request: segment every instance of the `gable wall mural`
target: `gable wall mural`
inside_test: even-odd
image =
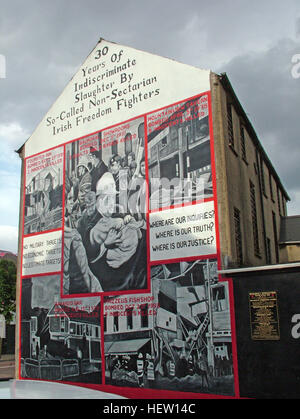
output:
[[[24,146],[22,247],[21,251],[19,369],[19,378],[67,382],[135,397],[153,397],[189,395],[197,398],[213,396],[237,397],[234,337],[232,333],[231,282],[218,276],[219,258],[218,221],[209,71],[198,69],[147,53],[101,40],[55,102]]]

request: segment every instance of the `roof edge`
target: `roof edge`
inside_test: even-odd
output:
[[[255,267],[240,268],[232,269],[218,270],[218,274],[225,276],[230,276],[242,273],[248,273],[262,271],[270,271],[282,269],[295,269],[295,268],[300,270],[300,262],[295,262],[291,263],[287,263],[272,265],[255,266]]]

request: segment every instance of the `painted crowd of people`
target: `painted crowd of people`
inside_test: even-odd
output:
[[[142,158],[136,163],[134,153],[128,153],[123,159],[118,155],[111,156],[107,165],[103,162],[100,151],[91,148],[87,165],[80,163],[73,172],[71,176],[66,175],[65,184],[65,217],[64,240],[64,281],[63,286],[65,294],[80,294],[119,290],[140,289],[145,287],[145,231],[146,227],[144,210],[145,202],[145,193],[142,187],[145,176],[145,163]]]

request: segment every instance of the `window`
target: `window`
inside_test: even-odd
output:
[[[133,328],[133,307],[129,307],[131,308],[127,308],[126,311],[127,326],[127,330],[132,330]]]
[[[100,331],[98,326],[95,326],[95,337],[98,338],[99,338],[100,335]]]
[[[117,140],[113,139],[113,141],[111,147],[111,151],[112,155],[118,154],[118,144]]]
[[[131,152],[132,152],[132,135],[129,131],[125,136],[124,140],[125,142],[125,154],[127,154]]]
[[[65,319],[66,318],[62,317],[60,319],[60,331],[63,332],[65,331]]]
[[[281,211],[280,196],[280,192],[278,186],[277,187],[277,193],[278,207],[279,213],[281,216]]]
[[[269,238],[267,236],[266,241],[266,262],[267,264],[271,264],[271,242]]]
[[[270,171],[269,174],[269,181],[270,195],[272,200],[274,201],[273,189],[272,184],[272,177]]]
[[[234,148],[234,136],[233,129],[232,112],[232,108],[230,103],[227,103],[227,123],[228,135],[228,139],[229,145],[233,146]]]
[[[201,119],[196,118],[195,120],[196,126],[196,135],[198,139],[204,138],[205,137],[209,135],[209,120],[207,115],[206,117],[205,117]]]
[[[72,335],[76,334],[76,324],[73,322],[71,322],[70,325],[70,334],[74,334]]]
[[[103,318],[104,320],[104,332],[107,332],[107,314],[105,314]]]
[[[282,209],[284,217],[286,214],[286,207],[285,200],[283,194],[282,195]]]
[[[273,224],[273,228],[274,242],[275,246],[276,262],[277,264],[279,261],[279,255],[278,246],[277,229],[276,216],[274,212],[272,211]]]
[[[261,157],[260,162],[261,170],[260,172],[261,176],[261,180],[262,190],[263,194],[266,196],[265,178],[264,173],[264,163]]]
[[[141,327],[148,327],[149,323],[148,322],[148,304],[145,304],[140,306],[141,322]]]
[[[240,216],[240,211],[236,208],[234,208],[234,219],[235,239],[236,247],[237,263],[242,266],[243,260],[242,239],[241,229]]]
[[[225,287],[223,286],[219,286],[212,288],[213,311],[219,312],[227,309],[228,308],[225,300],[226,298]]]
[[[89,336],[91,335],[91,325],[87,324],[86,327],[86,335]],[[106,316],[103,318],[106,319]]]
[[[37,330],[37,319],[36,317],[32,317],[31,320],[31,330],[32,332],[36,332]]]
[[[167,146],[168,141],[167,140],[167,136],[163,137],[160,143],[161,144],[161,148],[163,148]]]
[[[76,324],[76,335],[81,336],[82,336],[82,324]]]
[[[242,124],[240,124],[240,139],[241,147],[242,157],[246,162],[247,160],[246,152],[245,137],[245,130]]]
[[[256,256],[260,256],[260,247],[259,243],[258,224],[257,219],[256,200],[255,187],[253,183],[250,180],[250,202],[251,210],[252,224],[253,236],[254,252]]]
[[[113,330],[114,332],[118,332],[119,330],[119,321],[118,312],[114,312],[113,315],[113,321],[114,319],[113,326]]]

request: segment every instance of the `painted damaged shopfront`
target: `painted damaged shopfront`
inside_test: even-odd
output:
[[[240,397],[238,383],[232,281],[217,273],[222,266],[220,239],[211,89],[213,73],[101,39],[19,152],[23,162],[18,287],[18,311],[17,378],[55,381],[71,383],[132,397]]]

